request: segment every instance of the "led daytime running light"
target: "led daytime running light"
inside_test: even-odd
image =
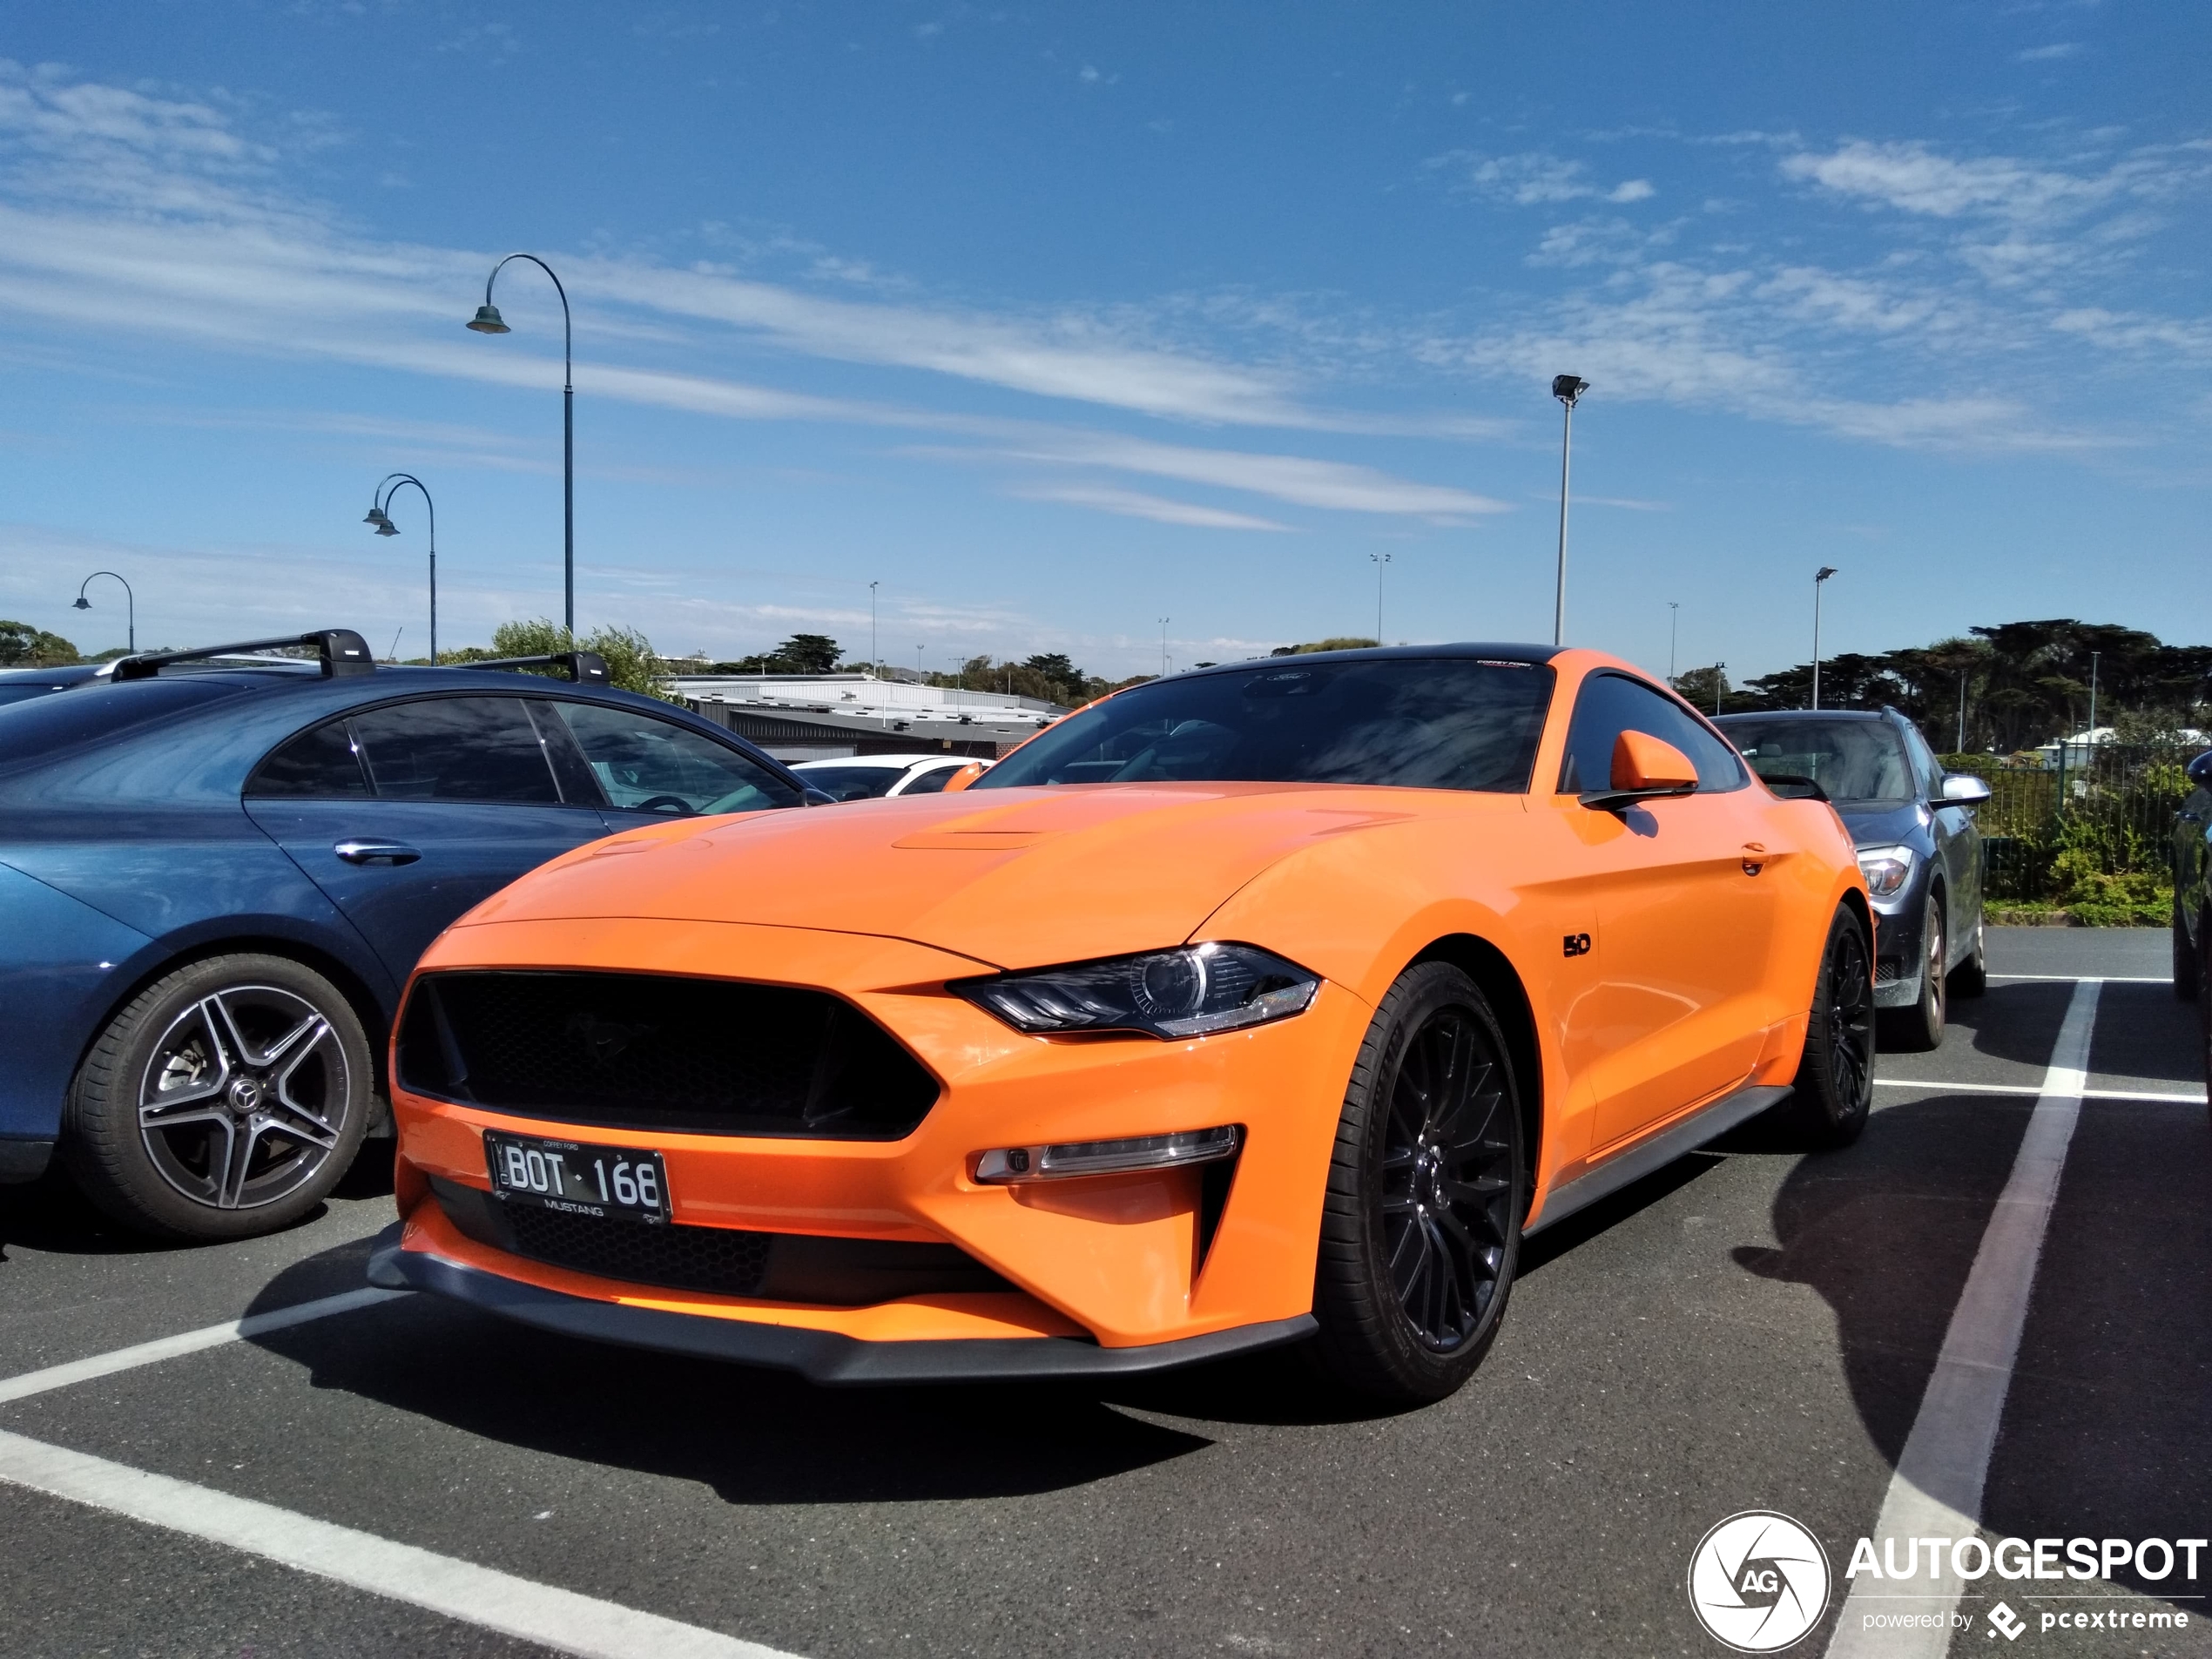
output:
[[[1168,950],[955,982],[949,988],[1019,1030],[1037,1035],[1130,1030],[1168,1039],[1184,1039],[1262,1024],[1301,1013],[1320,988],[1318,976],[1264,950],[1249,945],[1211,941]]]
[[[998,1149],[984,1152],[977,1157],[974,1178],[982,1184],[1007,1184],[1150,1170],[1234,1157],[1241,1143],[1241,1128],[1231,1125],[1199,1130],[1113,1140]]]

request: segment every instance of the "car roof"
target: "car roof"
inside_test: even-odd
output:
[[[544,697],[635,710],[711,733],[781,772],[788,769],[745,740],[686,708],[620,689],[503,670],[382,665],[374,671],[328,676],[280,660],[266,664],[194,663],[145,678],[83,685],[64,695],[0,705],[0,795],[41,788],[44,779],[71,773],[93,793],[137,800],[235,795],[249,771],[277,742],[320,720],[376,704],[427,695],[455,694]]]
[[[20,684],[36,684],[71,685],[98,676],[105,664],[71,664],[48,666],[0,670],[0,685]]]
[[[1563,648],[1509,642],[1456,642],[1428,645],[1370,646],[1322,652],[1308,652],[1258,658],[1186,671],[1170,678],[1192,678],[1278,668],[1290,664],[1305,664],[1373,660],[1463,658],[1538,665],[1548,664],[1561,653]]]

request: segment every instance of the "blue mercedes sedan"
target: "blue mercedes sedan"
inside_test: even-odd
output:
[[[36,1179],[55,1156],[106,1214],[143,1233],[183,1241],[239,1238],[283,1226],[316,1206],[388,1109],[381,1077],[390,1022],[407,976],[427,943],[463,912],[535,866],[597,837],[669,817],[792,807],[826,799],[765,754],[682,709],[613,688],[591,653],[437,669],[377,666],[357,633],[330,631],[121,660],[110,678],[0,707],[0,1181]],[[313,657],[254,656],[280,645]]]

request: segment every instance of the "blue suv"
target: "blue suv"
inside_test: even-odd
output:
[[[0,1181],[36,1179],[55,1153],[105,1213],[141,1232],[177,1239],[229,1239],[282,1227],[317,1205],[388,1109],[381,1086],[388,1032],[400,991],[423,948],[461,914],[532,867],[593,839],[671,816],[786,808],[825,799],[767,755],[686,711],[613,688],[591,653],[435,669],[377,666],[357,633],[330,631],[121,659],[111,678],[0,707]],[[306,646],[313,659],[253,653]]]

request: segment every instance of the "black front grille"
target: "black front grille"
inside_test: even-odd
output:
[[[556,1267],[631,1284],[803,1304],[860,1306],[933,1293],[1006,1291],[1012,1285],[954,1245],[747,1231],[676,1224],[655,1224],[552,1211],[433,1176],[429,1183],[441,1210],[463,1236],[492,1248]]]
[[[1875,981],[1878,984],[1894,983],[1902,978],[1902,959],[1893,956],[1878,958],[1875,971]]]
[[[658,1225],[577,1216],[521,1204],[503,1205],[515,1252],[543,1263],[605,1278],[733,1296],[757,1295],[767,1266],[772,1238],[764,1233],[670,1224]]]
[[[939,1086],[918,1062],[865,1014],[826,992],[639,973],[455,971],[418,979],[401,1022],[398,1060],[401,1084],[416,1092],[552,1121],[703,1133],[887,1139],[908,1134],[935,1103]]]

